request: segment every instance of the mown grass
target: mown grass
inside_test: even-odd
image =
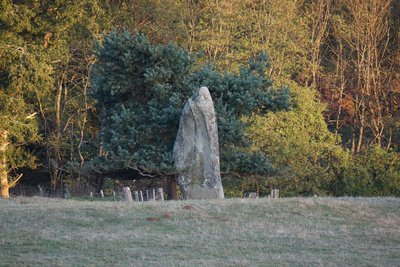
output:
[[[81,201],[35,198],[15,198],[8,200],[0,200],[0,266],[400,266],[400,199],[392,198],[310,198],[272,199],[239,199],[219,201],[172,201],[160,203],[135,203],[92,201]]]

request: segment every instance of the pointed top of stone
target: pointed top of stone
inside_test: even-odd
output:
[[[192,101],[212,101],[211,95],[208,88],[204,86],[198,88],[192,97]]]

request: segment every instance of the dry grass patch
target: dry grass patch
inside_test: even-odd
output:
[[[400,199],[392,198],[303,198],[281,199],[237,199],[220,201],[216,200],[154,203],[135,203],[92,201],[80,201],[34,198],[17,198],[9,200],[0,200],[0,266],[269,266],[400,266]]]

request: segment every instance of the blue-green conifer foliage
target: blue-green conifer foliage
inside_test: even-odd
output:
[[[92,94],[96,100],[100,115],[100,136],[103,145],[104,155],[101,161],[101,167],[110,170],[133,168],[149,174],[174,174],[172,151],[178,128],[181,110],[196,88],[207,85],[213,98],[217,117],[220,145],[222,172],[239,171],[243,173],[265,173],[271,171],[268,160],[261,155],[250,153],[250,143],[244,134],[245,125],[242,118],[255,113],[289,108],[289,93],[287,89],[272,90],[271,82],[265,74],[265,70],[268,66],[268,59],[265,54],[251,59],[248,66],[244,67],[237,73],[219,73],[210,65],[200,67],[189,53],[173,44],[165,45],[152,45],[144,35],[133,36],[126,32],[121,34],[111,32],[98,43],[96,50],[98,61],[94,69],[94,77],[92,87]]]

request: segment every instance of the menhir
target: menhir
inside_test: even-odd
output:
[[[220,168],[219,151],[218,132],[215,112],[213,102],[209,91],[207,87],[201,87],[195,93],[187,102],[184,107],[181,114],[180,123],[173,151],[175,167],[178,172],[178,182],[184,199],[224,199],[224,194],[221,179]]]

